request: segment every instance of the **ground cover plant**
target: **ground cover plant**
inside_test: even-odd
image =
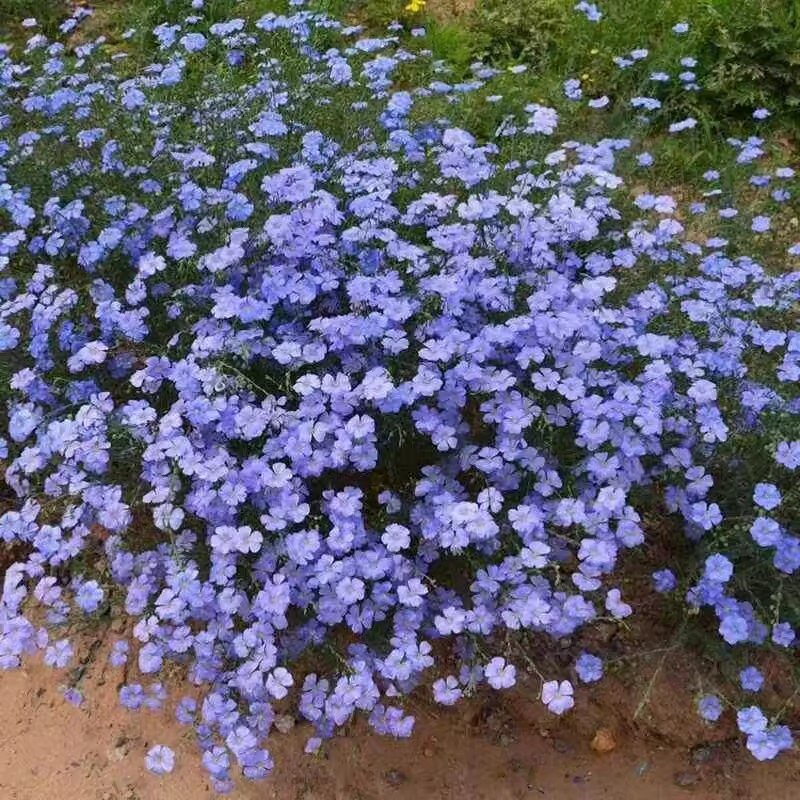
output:
[[[15,562],[5,570],[0,616],[0,668],[14,668],[37,650],[56,669],[75,664],[74,626],[121,605],[133,631],[115,643],[110,663],[131,668],[119,700],[130,709],[163,705],[170,671],[188,686],[175,716],[195,729],[204,765],[218,791],[229,791],[234,774],[263,779],[273,765],[265,743],[278,713],[296,714],[311,724],[310,753],[360,712],[377,732],[405,738],[414,728],[403,697],[421,689],[446,706],[485,685],[499,691],[515,685],[518,668],[510,642],[528,632],[557,641],[600,620],[625,620],[636,604],[619,590],[617,572],[627,550],[649,548],[645,516],[658,502],[692,542],[690,565],[666,560],[652,575],[653,591],[669,593],[743,663],[740,697],[702,696],[698,713],[713,722],[731,705],[752,755],[767,760],[792,746],[792,694],[773,708],[759,702],[761,658],[794,659],[800,614],[797,468],[800,464],[799,245],[790,218],[798,180],[782,149],[765,138],[774,108],[752,108],[749,134],[721,139],[699,185],[671,194],[647,183],[655,167],[707,136],[693,116],[669,118],[661,87],[692,97],[699,92],[688,17],[670,22],[672,62],[653,72],[644,46],[619,57],[636,94],[607,94],[570,73],[547,98],[531,97],[524,63],[504,70],[475,61],[456,74],[435,56],[414,16],[377,36],[303,4],[165,3],[155,26],[96,39],[89,10],[77,9],[51,41],[30,20],[20,21],[29,38],[0,50],[0,344],[5,393],[0,450],[6,485],[0,534]],[[541,674],[541,701],[556,715],[580,703],[579,686],[602,678],[603,652],[585,652],[567,674]],[[159,775],[174,769],[174,752],[155,744],[146,767]],[[589,25],[602,25],[602,9],[580,2],[571,12]],[[77,684],[65,692],[69,702],[83,701]]]

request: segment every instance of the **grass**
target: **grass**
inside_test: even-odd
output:
[[[615,100],[639,95],[657,97],[664,106],[652,117],[655,124],[692,115],[699,121],[690,149],[659,136],[663,152],[653,172],[664,186],[701,182],[702,173],[720,162],[724,136],[752,131],[751,111],[760,105],[770,108],[774,115],[764,129],[792,144],[800,135],[800,0],[668,0],[658,3],[609,0],[599,3],[605,17],[597,24],[573,10],[573,0],[478,0],[474,7],[453,13],[452,4],[430,0],[426,13],[408,13],[402,0],[320,0],[315,5],[338,14],[348,14],[378,33],[393,19],[427,28],[424,44],[439,58],[453,66],[452,79],[466,77],[470,63],[480,59],[502,69],[521,62],[529,66],[525,75],[515,75],[509,103],[499,103],[494,112],[501,117],[515,106],[521,96],[546,103],[561,95],[565,77],[580,78],[587,96],[606,94],[613,100],[603,124],[605,135],[629,136],[633,111],[626,104],[614,105]],[[685,92],[676,76],[688,69],[679,62],[686,57],[697,58],[696,75],[702,91]],[[645,47],[649,57],[621,70],[613,60]],[[649,80],[651,72],[668,72],[674,80],[665,85]],[[678,37],[671,29],[680,20],[690,22],[690,32]]]
[[[770,128],[795,141],[800,133],[800,0],[665,0],[659,3],[607,0],[599,3],[604,19],[595,24],[573,9],[574,0],[478,0],[474,3],[430,0],[426,11],[414,14],[406,10],[406,0],[310,0],[310,7],[364,25],[370,32],[382,32],[393,21],[426,27],[427,36],[418,42],[450,65],[456,80],[469,74],[469,64],[480,59],[502,68],[518,62],[528,64],[528,74],[514,77],[517,85],[544,101],[560,94],[565,77],[581,78],[586,94],[625,98],[637,95],[657,96],[663,103],[662,119],[692,114],[706,135],[700,151],[713,150],[709,143],[725,128],[736,128],[758,106],[768,106],[775,112]],[[189,11],[188,0],[95,0],[96,19],[89,27],[117,43],[125,30],[137,29],[128,47],[142,59],[158,47],[150,32],[160,22],[179,19]],[[0,32],[22,33],[15,21],[35,15],[48,35],[52,35],[67,6],[61,0],[0,0]],[[235,16],[254,18],[270,11],[288,11],[288,0],[206,0],[202,14],[208,25]],[[673,76],[686,69],[678,62],[687,55],[699,60],[695,70],[702,92],[685,92],[676,80],[665,86],[649,81],[650,72],[665,71]],[[649,49],[651,57],[621,71],[613,58],[626,56],[637,47]],[[703,157],[696,153],[678,170],[697,178]],[[630,129],[630,109],[620,108],[616,113],[619,130]],[[672,26],[681,20],[690,22],[690,32],[679,37],[672,33]]]
[[[605,137],[643,139],[656,159],[653,167],[640,173],[649,191],[688,197],[703,189],[705,171],[733,161],[723,135],[753,130],[751,118],[744,120],[734,104],[732,113],[718,119],[709,108],[714,92],[689,92],[649,81],[650,73],[661,70],[675,76],[684,57],[698,58],[698,81],[710,80],[722,91],[737,54],[742,63],[767,56],[742,51],[743,30],[761,32],[760,49],[791,54],[792,34],[800,23],[800,0],[702,0],[667,0],[661,3],[640,3],[627,0],[604,0],[600,5],[605,17],[595,24],[573,9],[573,0],[477,0],[477,4],[430,0],[427,11],[416,15],[405,10],[405,0],[310,0],[310,7],[363,25],[369,33],[382,34],[390,22],[400,19],[407,27],[424,26],[428,34],[405,42],[409,49],[430,49],[450,70],[435,78],[455,82],[472,76],[470,65],[481,59],[503,70],[522,61],[528,72],[497,78],[490,91],[502,95],[500,102],[488,104],[484,92],[469,96],[456,108],[441,107],[436,97],[419,103],[426,115],[434,109],[487,140],[493,137],[499,124],[530,101],[563,106],[563,78],[570,76],[581,78],[586,96],[609,95],[612,104],[600,113],[581,106],[561,112],[560,134],[582,140]],[[188,0],[96,0],[94,17],[83,36],[102,34],[131,53],[131,70],[147,64],[159,47],[151,29],[161,22],[181,19],[189,9]],[[777,258],[797,236],[797,222],[787,205],[780,210],[749,189],[747,168],[726,167],[720,181],[731,203],[740,203],[746,212],[780,214],[779,236],[760,237],[764,253]],[[268,12],[289,11],[288,0],[205,0],[203,27],[236,16],[256,18]],[[784,142],[783,148],[773,147],[774,164],[791,163],[790,156],[797,132],[794,107],[776,95],[762,101],[776,112],[762,129]],[[0,22],[36,14],[46,30],[55,29],[63,7],[57,2],[43,4],[37,0],[0,0]],[[624,99],[638,94],[658,96],[665,108],[638,124]],[[677,138],[665,135],[667,121],[682,114],[695,116],[700,123],[694,131]],[[649,57],[621,71],[613,60],[640,46],[649,49]],[[422,85],[432,75],[419,75],[414,61],[403,78],[410,85]],[[691,27],[687,34],[678,37],[671,31],[675,22],[687,20]],[[688,221],[702,235],[703,221]],[[122,41],[124,31],[137,30],[129,41]],[[752,97],[744,86],[741,102]]]
[[[19,23],[28,18],[36,18],[46,36],[53,38],[57,33],[59,24],[68,13],[68,3],[64,0],[0,0],[0,42],[5,35],[19,36],[24,32]]]

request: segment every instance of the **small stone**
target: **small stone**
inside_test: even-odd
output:
[[[120,734],[116,738],[112,749],[107,752],[107,757],[110,762],[118,762],[124,759],[129,754],[131,747],[130,739],[124,734]]]
[[[275,726],[280,733],[287,734],[295,727],[295,721],[294,717],[288,714],[284,714],[282,715],[277,715],[274,720]]]
[[[110,762],[118,762],[122,760],[126,757],[128,752],[127,748],[123,747],[118,747],[108,751],[107,757]]]
[[[405,774],[398,770],[394,769],[389,769],[383,776],[386,783],[390,786],[395,788],[398,787],[406,781],[406,777]]]
[[[120,634],[124,632],[126,628],[126,622],[125,618],[121,616],[117,616],[112,619],[110,625],[111,630],[115,633]]]
[[[615,749],[617,745],[613,732],[607,728],[601,727],[596,732],[592,740],[591,745],[592,750],[599,754],[609,753]]]
[[[689,788],[698,784],[701,779],[698,773],[693,770],[686,770],[675,773],[673,781],[674,780],[675,785],[684,788]]]

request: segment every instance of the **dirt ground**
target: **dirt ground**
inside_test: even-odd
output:
[[[272,735],[268,744],[277,764],[272,777],[261,784],[238,783],[231,796],[245,800],[511,800],[522,798],[569,800],[792,800],[800,797],[800,758],[795,752],[765,765],[749,757],[729,727],[712,731],[695,721],[680,654],[652,680],[652,673],[644,669],[640,678],[610,676],[591,691],[579,691],[576,708],[562,720],[553,717],[535,700],[535,686],[524,683],[513,693],[485,695],[449,710],[412,700],[418,726],[411,740],[397,742],[374,735],[360,722],[328,744],[322,755],[306,756],[301,750],[309,729],[299,724],[290,733]],[[77,709],[62,699],[59,681],[65,678],[36,663],[0,675],[0,800],[201,800],[212,797],[191,734],[173,720],[168,710],[128,712],[115,701],[122,672],[105,666],[101,653],[84,680],[85,702]],[[170,744],[177,754],[173,775],[161,778],[146,773],[142,758],[154,743]],[[607,729],[599,738],[612,751],[598,754],[591,746],[599,728]],[[632,722],[644,686],[649,688],[647,709]]]

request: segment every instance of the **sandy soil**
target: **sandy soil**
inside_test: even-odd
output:
[[[576,710],[560,721],[536,703],[534,682],[513,693],[475,698],[454,709],[440,709],[421,699],[412,702],[418,728],[412,740],[400,742],[377,737],[360,722],[328,744],[323,754],[311,757],[301,752],[308,729],[300,724],[287,734],[274,734],[268,742],[277,765],[272,778],[261,784],[238,783],[232,797],[265,800],[515,800],[520,797],[571,800],[790,800],[800,797],[800,758],[794,753],[764,766],[753,761],[724,727],[715,733],[694,722],[679,653],[674,668],[668,665],[651,686],[652,672],[645,670],[639,678],[610,676],[591,692],[581,692]],[[78,709],[63,700],[59,685],[66,678],[36,663],[0,676],[0,800],[200,800],[213,797],[200,766],[192,735],[174,721],[167,710],[128,712],[115,702],[122,671],[104,667],[102,648],[83,680],[86,702]],[[166,743],[177,751],[177,767],[172,775],[162,779],[144,772],[143,756],[153,743]],[[646,712],[631,722],[643,685],[652,689]],[[602,736],[613,751],[601,754],[591,748],[600,727],[608,729]]]

